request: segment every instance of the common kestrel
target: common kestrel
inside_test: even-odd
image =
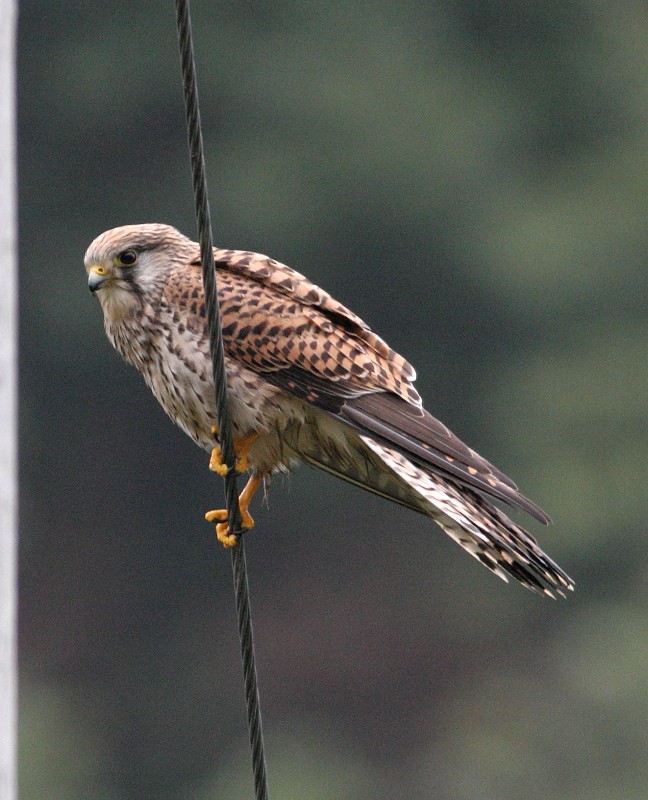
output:
[[[302,461],[430,517],[460,545],[505,581],[511,575],[530,589],[552,596],[573,588],[572,580],[539,548],[534,538],[491,503],[492,498],[523,510],[545,524],[550,519],[539,507],[521,494],[509,478],[468,447],[425,410],[414,386],[415,371],[356,315],[296,271],[262,254],[215,248],[215,256],[228,385],[239,470],[252,472],[239,500],[244,528],[254,525],[247,506],[265,477]],[[201,447],[212,453],[210,467],[223,473],[215,426],[215,404],[202,280],[199,246],[172,227],[160,224],[127,225],[104,232],[92,242],[84,257],[90,289],[101,301],[108,338],[126,361],[137,368],[168,415]],[[217,536],[227,546],[237,541],[228,531],[225,511],[207,513],[207,520],[219,520]]]

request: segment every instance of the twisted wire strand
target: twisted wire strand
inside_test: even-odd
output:
[[[262,727],[247,573],[239,506],[231,416],[227,396],[227,385],[219,306],[217,300],[216,274],[198,96],[189,0],[175,0],[189,147],[203,274],[203,280],[216,399],[218,428],[223,461],[228,467],[225,483],[226,504],[230,531],[238,533],[238,544],[231,549],[231,554],[245,690],[249,733],[256,795],[257,800],[268,800],[267,780]]]
[[[198,96],[192,33],[188,0],[176,0],[176,10],[185,102],[188,138],[203,275],[203,279],[213,373],[216,392],[217,419],[223,460],[229,469],[225,478],[226,498],[231,532],[237,532],[240,528],[240,514],[237,501],[238,497],[233,438],[231,434],[232,424],[227,397],[225,365],[221,329],[220,313],[217,298],[213,241],[204,156],[204,152]]]

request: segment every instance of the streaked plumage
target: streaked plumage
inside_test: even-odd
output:
[[[515,484],[451,433],[424,409],[414,386],[415,371],[407,361],[388,347],[362,320],[296,271],[261,254],[216,248],[215,253],[228,382],[236,438],[259,434],[250,443],[246,458],[257,480],[301,460],[432,518],[464,548],[502,578],[512,576],[530,588],[547,594],[573,588],[571,580],[537,545],[534,539],[490,502],[491,497],[526,511],[545,524],[549,518],[539,507],[520,494]],[[102,303],[107,336],[126,361],[136,366],[169,416],[200,446],[211,451],[214,446],[215,407],[198,245],[167,225],[124,226],[102,233],[89,247],[85,259],[90,286]]]

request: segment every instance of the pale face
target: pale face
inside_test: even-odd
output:
[[[142,309],[143,296],[149,296],[154,287],[164,282],[164,277],[177,254],[182,254],[191,243],[175,229],[167,225],[150,224],[125,226],[107,231],[93,241],[85,255],[85,267],[88,274],[88,285],[92,293],[97,295],[107,320],[116,323]]]
[[[115,322],[131,313],[140,306],[139,291],[135,282],[135,275],[141,268],[142,256],[151,254],[140,253],[132,247],[116,252],[112,250],[86,258],[85,266],[88,273],[88,284],[90,291],[99,297],[105,316]]]

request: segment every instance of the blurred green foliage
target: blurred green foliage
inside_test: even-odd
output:
[[[426,406],[511,476],[555,518],[552,528],[538,532],[543,545],[577,580],[577,592],[564,603],[543,602],[490,576],[425,521],[305,469],[274,485],[248,546],[272,797],[337,800],[372,798],[643,800],[648,792],[648,668],[645,536],[648,435],[646,431],[648,254],[648,7],[642,3],[457,1],[210,4],[194,0],[193,10],[215,234],[219,244],[267,252],[304,272],[352,307],[416,365]],[[20,9],[21,374],[22,378],[21,798],[206,799],[252,797],[229,563],[200,519],[222,488],[206,471],[205,457],[168,422],[134,372],[123,366],[104,338],[98,305],[87,293],[81,262],[86,245],[103,229],[128,222],[167,221],[193,235],[194,226],[172,3],[25,2]]]

